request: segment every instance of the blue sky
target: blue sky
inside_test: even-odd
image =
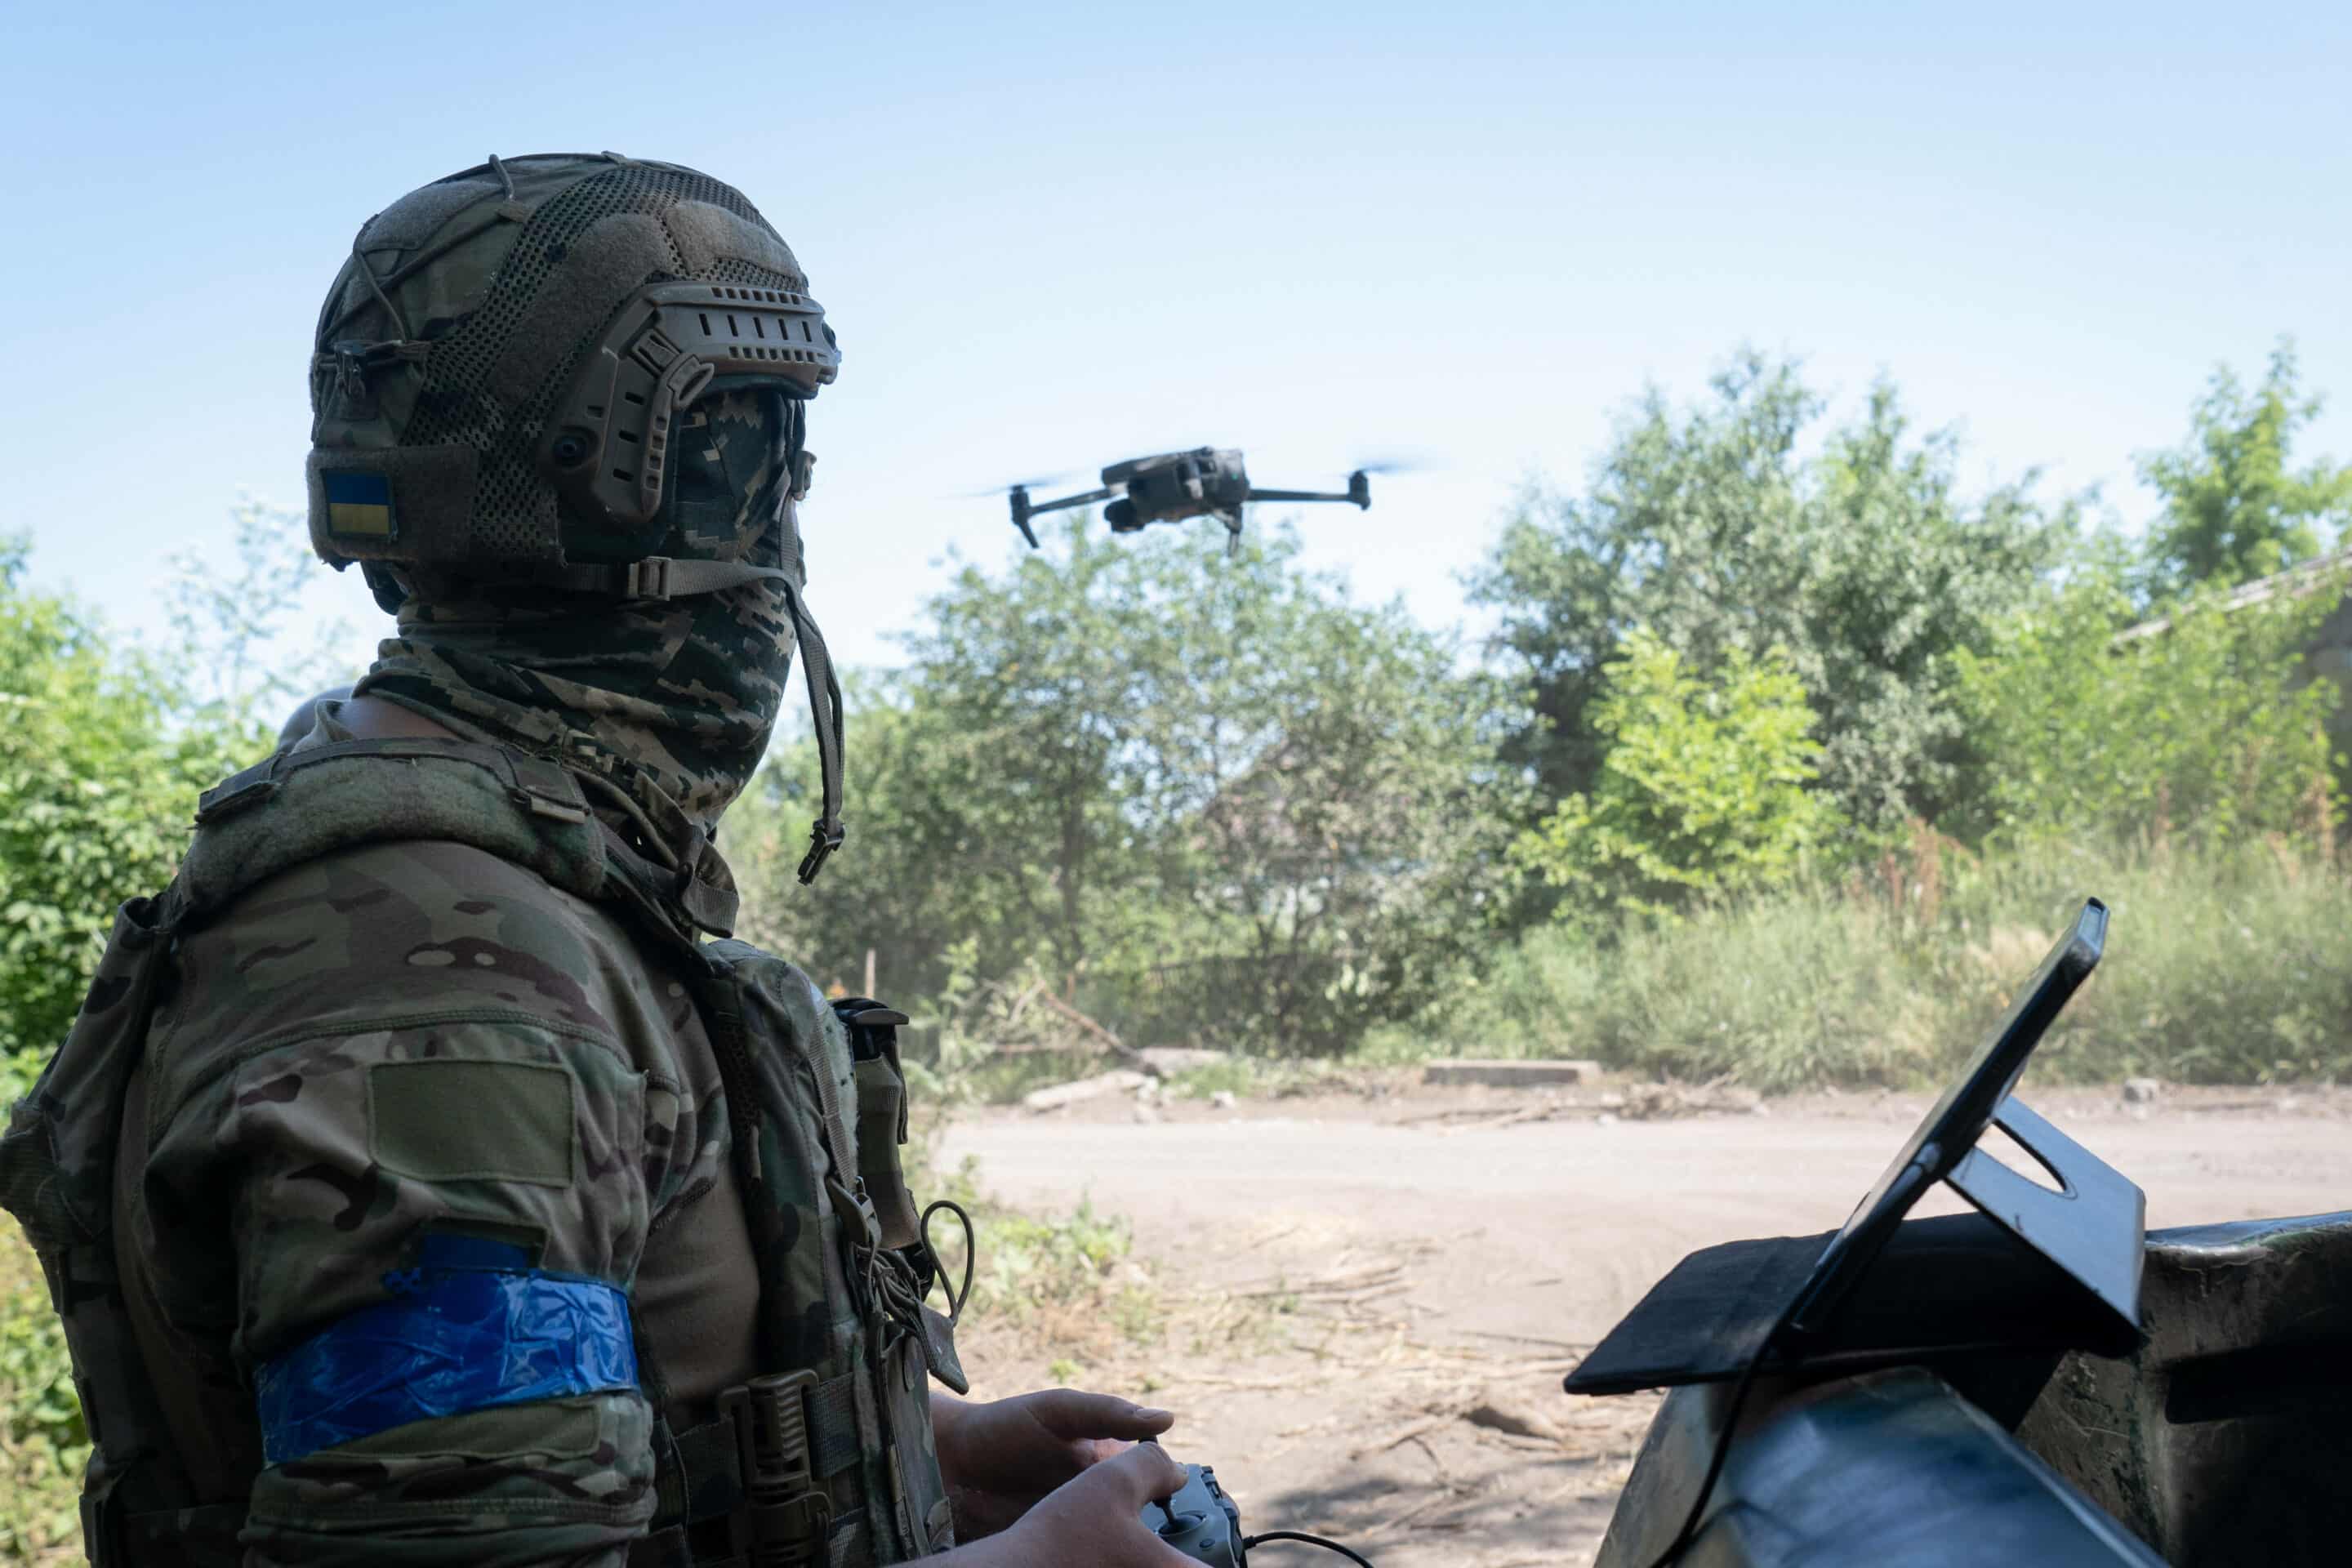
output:
[[[1462,620],[1459,584],[1527,476],[1579,477],[1645,381],[1689,395],[1738,342],[1800,353],[1849,406],[1884,370],[1927,424],[1963,423],[1972,481],[2041,466],[2052,494],[2097,482],[2127,523],[2147,514],[2130,456],[2179,437],[2189,403],[2217,360],[2255,372],[2276,333],[2297,337],[2309,383],[2337,395],[2307,449],[2352,457],[2352,7],[1506,5],[827,6],[94,5],[46,10],[0,0],[0,128],[10,216],[0,226],[0,439],[11,479],[0,526],[32,532],[36,582],[72,588],[124,626],[148,626],[175,551],[219,549],[237,491],[298,503],[307,434],[305,368],[315,307],[359,223],[407,188],[499,153],[607,148],[698,165],[743,188],[796,248],[844,341],[845,370],[812,411],[819,483],[807,512],[813,603],[845,658],[884,661],[954,549],[994,561],[1013,539],[1001,503],[956,496],[995,481],[1197,443],[1244,446],[1260,483],[1335,483],[1364,455],[1418,452],[1444,466],[1376,485],[1376,507],[1304,513],[1310,558],[1439,626]],[[357,581],[322,574],[314,613],[347,615],[372,637],[380,620]]]

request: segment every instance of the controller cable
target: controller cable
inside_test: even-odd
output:
[[[1664,1552],[1652,1561],[1648,1568],[1675,1568],[1690,1548],[1705,1516],[1706,1507],[1726,1465],[1740,1415],[1767,1357],[1795,1319],[1806,1295],[1801,1290],[1774,1321],[1757,1348],[1745,1362],[1732,1389],[1703,1480],[1682,1523]],[[1323,1547],[1344,1557],[1360,1568],[1372,1568],[1366,1559],[1338,1542],[1301,1531],[1272,1531],[1244,1539],[1241,1543],[1244,1552],[1265,1542],[1298,1542]]]
[[[1774,1346],[1794,1321],[1808,1294],[1801,1289],[1779,1316],[1742,1367],[1723,1414],[1722,1422],[1702,1483],[1677,1532],[1664,1552],[1651,1562],[1648,1568],[1675,1568],[1695,1541],[1709,1499],[1726,1464],[1738,1427],[1738,1419],[1762,1365]]]
[[[1372,1568],[1367,1560],[1348,1548],[1329,1540],[1304,1532],[1288,1531],[1272,1531],[1247,1538],[1242,1542],[1244,1552],[1254,1549],[1263,1542],[1298,1542],[1320,1546],[1342,1555],[1360,1568]]]

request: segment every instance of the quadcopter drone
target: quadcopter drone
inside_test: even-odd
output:
[[[1031,500],[1028,483],[1017,483],[1008,489],[1012,521],[1033,549],[1039,545],[1030,520],[1041,514],[1108,500],[1104,515],[1114,533],[1134,532],[1153,522],[1174,522],[1204,516],[1218,517],[1228,530],[1228,551],[1238,550],[1244,503],[1258,501],[1350,502],[1364,510],[1370,507],[1369,467],[1350,473],[1345,491],[1327,492],[1253,488],[1240,449],[1206,447],[1128,459],[1100,470],[1101,489],[1042,502]]]

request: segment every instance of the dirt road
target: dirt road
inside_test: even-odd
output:
[[[1160,1279],[1200,1300],[1274,1300],[1297,1312],[1280,1350],[1248,1342],[1169,1343],[1088,1374],[1158,1379],[1182,1416],[1183,1452],[1213,1462],[1244,1504],[1245,1526],[1316,1529],[1355,1543],[1383,1568],[1482,1568],[1589,1561],[1651,1401],[1574,1401],[1559,1393],[1559,1374],[1689,1249],[1746,1236],[1805,1233],[1835,1227],[1925,1107],[1917,1096],[1810,1097],[1750,1113],[1636,1121],[1571,1104],[1538,1121],[1545,1105],[1486,1090],[1391,1090],[1384,1095],[1142,1110],[1114,1099],[1042,1117],[999,1111],[965,1118],[949,1131],[946,1156],[978,1158],[983,1186],[1024,1206],[1066,1207],[1084,1196],[1129,1220]],[[2028,1096],[2081,1141],[2144,1185],[2151,1226],[2352,1207],[2352,1094],[2177,1090],[2151,1105],[2126,1106],[2114,1089]]]

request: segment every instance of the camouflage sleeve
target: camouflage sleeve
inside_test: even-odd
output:
[[[152,1104],[147,1197],[160,1278],[179,1271],[178,1301],[236,1301],[233,1346],[253,1380],[267,1461],[250,1493],[247,1562],[269,1565],[550,1564],[618,1568],[655,1508],[650,1411],[637,1386],[627,1298],[665,1166],[648,1130],[648,1101],[675,1091],[587,1027],[473,1003],[223,1053],[226,1062],[169,1060]],[[203,1245],[226,1216],[226,1247]]]

